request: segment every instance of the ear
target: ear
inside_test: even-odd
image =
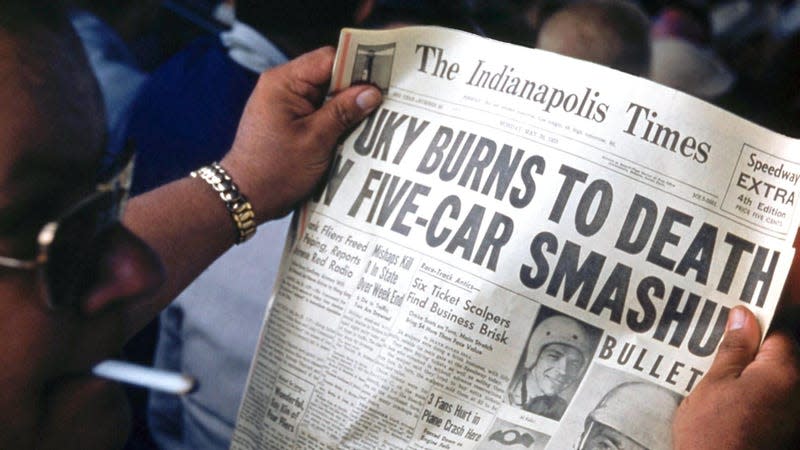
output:
[[[375,6],[376,0],[361,0],[358,6],[354,15],[354,25],[362,25],[369,18],[373,11]]]
[[[102,240],[102,247],[98,253],[93,277],[80,306],[83,313],[90,316],[97,314],[110,307],[115,306],[122,302],[145,298],[154,294],[164,281],[164,270],[156,253],[139,238],[121,224],[114,226]]]

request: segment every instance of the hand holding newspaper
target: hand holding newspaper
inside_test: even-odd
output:
[[[795,251],[791,246],[798,226],[796,199],[800,170],[797,142],[754,125],[670,88],[592,64],[436,27],[415,27],[390,31],[343,30],[333,76],[332,91],[357,83],[377,84],[387,100],[339,147],[326,187],[296,215],[296,227],[290,237],[241,408],[231,448],[410,448],[414,449],[581,448],[599,437],[615,436],[649,449],[670,449],[670,421],[680,399],[692,390],[710,365],[732,307],[745,304],[767,329]]]

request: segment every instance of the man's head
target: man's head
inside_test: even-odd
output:
[[[585,357],[574,347],[559,343],[555,343],[545,346],[541,351],[535,365],[530,369],[530,373],[543,394],[550,396],[559,394],[573,384],[580,376],[585,365]]]
[[[236,0],[235,4],[236,16],[238,20],[254,28],[274,41],[292,56],[325,45],[335,45],[340,29],[344,27],[357,25],[364,22],[372,10],[375,0],[295,0],[288,2],[281,2],[257,0]]]
[[[582,325],[570,317],[556,315],[544,319],[531,334],[528,345],[525,364],[526,370],[536,383],[544,395],[558,395],[578,380],[584,372],[592,353],[592,345],[586,331]]]
[[[629,437],[615,429],[599,423],[592,423],[591,428],[587,431],[585,440],[579,450],[649,450],[638,443]]]
[[[588,0],[570,4],[557,11],[544,22],[538,36],[537,47],[546,50],[600,64],[639,76],[649,75],[651,55],[649,33],[649,19],[639,7],[627,0]]]
[[[587,417],[580,445],[578,450],[667,450],[672,448],[671,431],[672,418],[680,402],[680,396],[664,388],[650,383],[636,382],[622,383],[609,391]]]
[[[123,394],[114,386],[85,376],[92,365],[118,352],[125,338],[121,331],[125,319],[124,300],[133,300],[153,291],[161,281],[160,265],[150,250],[117,223],[105,228],[101,233],[82,243],[63,228],[56,228],[57,243],[68,243],[88,256],[75,278],[75,304],[52,310],[47,304],[48,297],[61,294],[49,291],[46,273],[75,268],[70,259],[62,260],[59,268],[39,257],[37,238],[46,223],[56,223],[71,207],[94,191],[104,149],[104,125],[102,103],[81,46],[57,2],[38,0],[25,1],[0,0],[0,199],[0,256],[5,258],[0,271],[0,402],[0,448],[48,448],[69,442],[85,449],[101,441],[105,447],[118,444],[126,436],[119,423],[126,419]],[[7,263],[10,259],[29,262],[30,266],[11,268]]]
[[[370,17],[367,25],[371,28],[390,29],[406,26],[425,25],[435,25],[474,32],[474,26],[469,15],[469,5],[463,0],[377,0],[377,5]]]

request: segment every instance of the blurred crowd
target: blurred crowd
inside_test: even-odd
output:
[[[649,70],[639,74],[705,99],[740,116],[787,135],[799,137],[798,114],[800,106],[800,3],[796,0],[630,0],[648,19],[650,43],[636,29],[637,24],[610,11],[589,12],[576,20],[604,20],[632,45],[647,45],[653,50]],[[152,70],[201,34],[217,34],[231,26],[235,18],[233,1],[195,0],[162,0],[107,2],[91,0],[78,0],[86,9],[91,10],[119,33],[133,53],[138,66],[145,72]],[[461,29],[499,40],[532,47],[540,46],[541,33],[548,19],[567,8],[584,2],[580,0],[374,0],[374,5],[363,27],[381,27],[420,24],[432,24]],[[281,8],[281,2],[273,2],[275,8]]]

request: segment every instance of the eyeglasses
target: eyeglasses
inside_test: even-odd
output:
[[[47,305],[54,309],[76,305],[80,297],[91,283],[94,272],[90,269],[94,268],[105,246],[102,238],[109,233],[104,233],[120,220],[128,198],[134,162],[132,145],[124,151],[105,162],[105,169],[101,173],[113,173],[110,177],[97,177],[101,180],[109,178],[98,183],[94,193],[76,203],[57,219],[47,223],[42,227],[37,236],[37,250],[34,259],[26,260],[0,256],[0,266],[19,270],[37,270],[39,278],[45,288]]]

